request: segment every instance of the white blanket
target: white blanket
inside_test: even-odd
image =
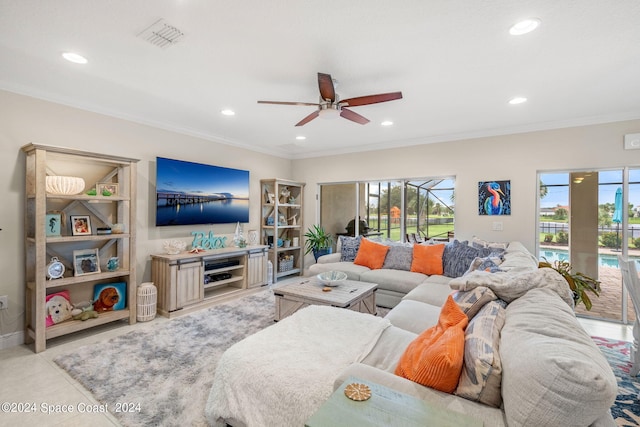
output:
[[[239,342],[227,350],[220,359],[205,411],[209,422],[215,425],[224,426],[223,419],[234,419],[243,423],[248,427],[277,426],[301,426],[332,393],[334,380],[344,368],[363,359],[374,346],[382,333],[390,324],[389,320],[344,309],[322,306],[310,306]]]

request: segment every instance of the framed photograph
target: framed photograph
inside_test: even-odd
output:
[[[90,218],[88,215],[71,215],[70,218],[71,233],[73,236],[84,235],[92,235],[91,227]]]
[[[50,236],[54,237],[60,236],[61,232],[61,214],[55,213],[49,213],[51,214],[46,214],[45,227],[46,232],[46,236]]]
[[[97,247],[96,249],[73,250],[73,255],[74,276],[79,276],[89,274],[100,273],[99,255]]]
[[[96,191],[97,195],[109,196],[112,195],[117,195],[118,193],[119,188],[117,183],[97,183],[96,186]]]
[[[94,310],[99,313],[107,311],[121,310],[126,308],[126,282],[117,282],[119,283],[97,284],[94,287]]]

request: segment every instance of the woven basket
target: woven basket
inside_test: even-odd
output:
[[[137,321],[143,322],[152,320],[156,317],[157,301],[157,290],[152,282],[147,282],[140,285],[137,290]]]
[[[288,260],[280,260],[278,264],[279,273],[280,272],[284,272],[292,270],[294,262],[293,258],[292,258]]]

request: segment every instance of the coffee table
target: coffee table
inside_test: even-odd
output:
[[[323,291],[324,286],[316,277],[311,278],[304,278],[299,282],[286,285],[274,289],[276,300],[275,320],[278,321],[309,305],[327,305],[376,315],[375,295],[378,285],[374,283],[347,280],[341,281],[339,285],[327,292]]]

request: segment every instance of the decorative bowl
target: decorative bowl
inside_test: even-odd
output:
[[[347,274],[343,272],[339,271],[329,271],[317,275],[317,277],[323,285],[333,287],[337,286],[343,281],[347,279]]]
[[[187,244],[184,242],[177,240],[172,240],[168,241],[164,241],[163,246],[167,254],[173,255],[178,254],[186,249]]]
[[[69,176],[46,176],[46,191],[51,194],[62,195],[73,195],[81,193],[85,187],[85,183],[82,178]]]

